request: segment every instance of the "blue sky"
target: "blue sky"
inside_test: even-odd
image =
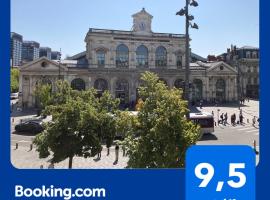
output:
[[[82,0],[11,0],[11,30],[23,35],[25,40],[34,40],[38,42],[43,46],[48,46],[55,50],[62,49],[63,56],[75,54],[85,50],[84,38],[89,28],[97,28],[127,30],[131,30],[132,24],[132,20],[131,15],[139,11],[144,7],[148,12],[154,16],[151,29],[155,32],[176,33],[184,33],[184,18],[174,14],[184,6],[186,0]],[[232,44],[239,46],[249,45],[252,46],[259,46],[259,0],[198,0],[199,7],[191,9],[191,13],[195,16],[195,21],[199,26],[200,30],[191,30],[190,34],[192,39],[191,46],[193,52],[205,57],[210,54],[219,54],[225,52],[228,47]]]

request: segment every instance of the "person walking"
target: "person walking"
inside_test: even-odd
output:
[[[115,148],[115,164],[119,163],[118,162],[119,156],[119,145],[116,145]]]
[[[126,149],[124,145],[122,145],[123,157],[125,157],[126,153]]]
[[[220,122],[221,120],[221,124],[223,124],[224,116],[223,112],[220,117],[221,118]]]
[[[101,157],[101,153],[103,148],[102,145],[98,152],[97,156],[97,160],[98,158],[100,161]]]
[[[228,117],[227,111],[224,116],[224,125],[228,124],[227,123]]]
[[[254,116],[252,122],[252,124],[255,128],[256,118],[255,116]]]
[[[243,124],[243,118],[244,118],[242,114],[240,114],[239,118],[240,124]]]

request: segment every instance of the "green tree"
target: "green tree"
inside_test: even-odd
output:
[[[75,100],[68,100],[65,104],[61,105],[61,112],[53,112],[53,122],[48,123],[45,130],[34,138],[34,144],[37,146],[37,150],[39,153],[40,158],[45,158],[52,154],[51,163],[57,163],[67,159],[69,160],[68,168],[72,168],[73,160],[74,156],[86,157],[84,158],[95,156],[101,149],[101,143],[98,134],[96,130],[98,125],[97,123],[98,119],[96,109],[88,105],[83,103],[81,99]]]
[[[36,102],[37,106],[40,110],[42,110],[47,106],[52,104],[53,97],[52,92],[52,88],[50,84],[46,84],[38,83],[36,86],[35,91],[34,89],[34,94],[36,98]]]
[[[48,123],[44,131],[35,138],[34,142],[37,146],[37,150],[41,158],[45,158],[52,154],[51,162],[57,163],[68,158],[69,160],[69,168],[72,168],[72,163],[74,156],[86,157],[92,157],[102,150],[101,142],[105,140],[112,143],[113,139],[115,136],[115,119],[112,113],[117,110],[119,101],[112,98],[110,94],[106,92],[99,98],[96,97],[96,92],[93,88],[86,91],[73,91],[67,82],[58,82],[55,90],[52,94],[51,101],[44,103],[45,107],[44,112],[47,115],[52,115],[52,122]],[[44,88],[40,90],[44,93]],[[47,93],[43,96],[49,96]]]
[[[11,80],[10,87],[11,87],[10,89],[12,93],[18,92],[19,88],[19,70],[14,68],[12,68],[11,71],[11,78],[10,82]]]
[[[170,89],[163,83],[159,80],[158,76],[149,72],[147,72],[142,75],[142,79],[145,85],[139,88],[139,94],[142,100],[140,106],[138,114],[132,126],[127,126],[130,124],[130,120],[125,120],[122,117],[117,119],[122,121],[116,123],[118,124],[123,124],[119,127],[125,127],[127,136],[122,144],[126,146],[128,155],[129,155],[128,168],[175,168],[184,166],[185,154],[186,151],[189,146],[195,144],[199,138],[200,132],[200,128],[189,121],[185,117],[188,112],[186,101],[182,100],[182,90],[176,89]],[[126,121],[126,126],[124,125]]]

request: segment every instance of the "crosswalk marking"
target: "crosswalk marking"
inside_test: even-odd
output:
[[[234,126],[230,124],[224,125],[220,124],[217,128],[225,129],[228,128],[227,130],[230,129],[237,131],[238,133],[245,134],[251,134],[257,136],[259,135],[259,129],[250,124],[240,125],[238,125]]]

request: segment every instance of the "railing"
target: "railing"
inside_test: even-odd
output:
[[[115,30],[103,29],[99,29],[91,28],[90,27],[89,32],[93,33],[97,33],[112,34],[129,35],[134,35],[133,33],[135,32],[131,31]],[[185,37],[185,34],[178,34],[162,33],[152,33],[151,36],[156,37],[160,37],[181,38]]]

